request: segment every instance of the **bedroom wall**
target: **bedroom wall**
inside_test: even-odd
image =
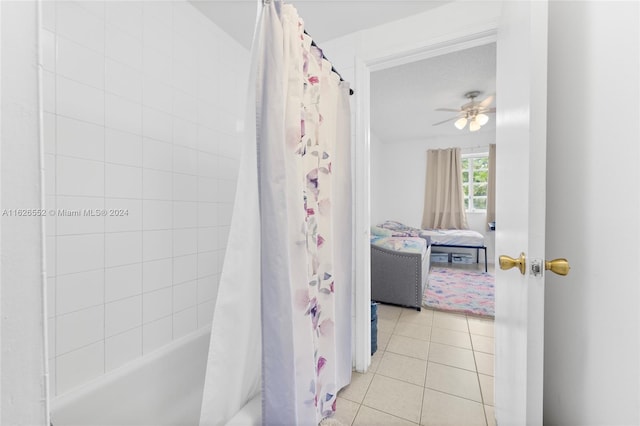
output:
[[[426,150],[431,149],[458,147],[462,148],[462,153],[488,152],[488,145],[495,142],[495,131],[481,131],[475,133],[461,132],[460,136],[427,140],[426,141],[386,142],[372,135],[371,142],[371,198],[371,220],[373,224],[389,219],[399,221],[415,227],[420,227],[423,213],[426,169]],[[469,227],[485,235],[489,263],[494,263],[494,233],[486,231],[485,213],[468,213]],[[456,248],[457,252],[464,251]]]
[[[49,287],[49,347],[52,395],[59,395],[211,323],[234,197],[239,154],[236,128],[244,98],[249,53],[187,2],[43,1],[42,60],[44,87],[44,133],[46,157],[46,207],[51,210],[124,209],[127,215],[99,217],[51,215],[47,219],[47,272]]]

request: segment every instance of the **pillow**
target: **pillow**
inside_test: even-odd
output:
[[[371,235],[374,236],[381,236],[385,237],[392,236],[394,232],[388,229],[381,228],[377,226],[371,226]]]

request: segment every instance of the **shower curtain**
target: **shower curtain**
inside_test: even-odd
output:
[[[352,266],[350,117],[348,84],[342,81],[320,50],[304,32],[304,25],[293,6],[275,2],[265,2],[260,8],[253,48],[252,78],[256,83],[250,102],[253,113],[241,166],[232,226],[215,309],[200,425],[223,424],[261,390],[263,424],[315,425],[335,412],[337,392],[351,381],[351,272]]]

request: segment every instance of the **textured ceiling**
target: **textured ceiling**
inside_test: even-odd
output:
[[[319,43],[354,32],[403,18],[437,7],[450,1],[418,0],[402,1],[398,0],[291,0],[286,2],[294,5],[305,22],[305,27],[317,43]],[[192,4],[226,32],[247,48],[250,47],[255,21],[257,6],[257,0],[190,0]]]
[[[413,141],[464,133],[472,136],[467,127],[462,131],[455,128],[452,121],[433,127],[434,123],[453,117],[457,113],[435,111],[436,108],[458,108],[468,101],[464,96],[467,91],[478,90],[483,93],[476,100],[481,100],[490,95],[495,95],[496,45],[493,43],[375,72],[371,74],[371,131],[383,142]],[[479,132],[491,131],[495,129],[495,114],[490,114],[490,120]],[[495,99],[491,106],[496,105]]]

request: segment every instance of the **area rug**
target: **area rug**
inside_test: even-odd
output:
[[[494,278],[492,274],[479,271],[450,268],[437,267],[430,269],[427,287],[423,296],[423,306],[429,308],[485,316],[494,317]]]

